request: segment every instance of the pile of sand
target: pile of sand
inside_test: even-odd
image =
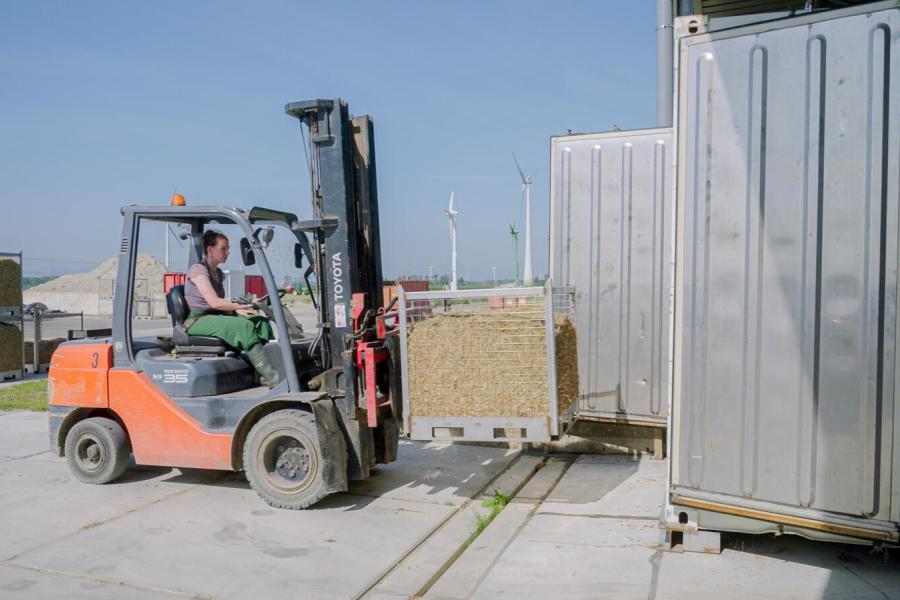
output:
[[[44,293],[61,292],[84,293],[113,292],[118,268],[118,257],[112,257],[87,273],[65,275],[28,289],[29,293]],[[163,294],[163,276],[167,272],[163,263],[149,255],[138,253],[135,280],[135,295],[141,297],[156,294]]]
[[[481,417],[495,416],[546,417],[549,412],[545,311],[542,305],[508,306],[485,311],[447,313],[424,319],[414,325],[408,339],[408,354],[410,413],[414,416]],[[561,414],[577,397],[578,387],[575,329],[568,319],[558,316],[555,321],[557,351],[556,355],[559,404]]]

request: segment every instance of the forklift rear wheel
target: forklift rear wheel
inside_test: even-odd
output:
[[[121,425],[114,420],[102,417],[92,417],[76,423],[68,433],[65,443],[65,452],[68,465],[74,477],[84,483],[95,484],[103,484],[113,481],[122,475],[127,467],[130,454],[130,448],[127,435]]]
[[[287,409],[268,414],[252,427],[244,445],[243,460],[246,476],[252,488],[271,506],[287,509],[301,509],[309,507],[328,495],[322,477],[322,455],[318,441],[317,430],[313,416],[307,412],[295,409]]]

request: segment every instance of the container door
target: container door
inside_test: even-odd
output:
[[[822,13],[682,39],[679,58],[677,330],[673,416],[673,480],[675,495],[824,519],[845,517],[886,520],[889,515],[895,362],[900,146],[900,11],[895,2]]]
[[[551,277],[556,284],[575,287],[576,324],[580,389],[573,409],[575,418],[665,426],[670,382],[671,275],[674,208],[671,201],[672,129],[645,130],[557,137],[552,139],[551,205]]]

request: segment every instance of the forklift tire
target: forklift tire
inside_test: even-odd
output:
[[[264,417],[251,428],[243,449],[243,462],[246,477],[252,488],[270,505],[277,508],[298,510],[311,506],[329,494],[322,475],[324,466],[314,415],[299,409],[285,409],[270,414]]]
[[[75,478],[84,483],[95,484],[104,484],[113,481],[121,476],[127,468],[130,455],[130,447],[127,435],[121,425],[112,419],[101,417],[93,417],[78,422],[70,429],[65,442],[65,454],[68,465]]]

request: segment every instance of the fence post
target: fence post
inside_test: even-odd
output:
[[[41,311],[36,309],[33,312],[33,339],[33,351],[32,355],[33,363],[33,370],[34,374],[40,373],[40,354],[41,332]]]

